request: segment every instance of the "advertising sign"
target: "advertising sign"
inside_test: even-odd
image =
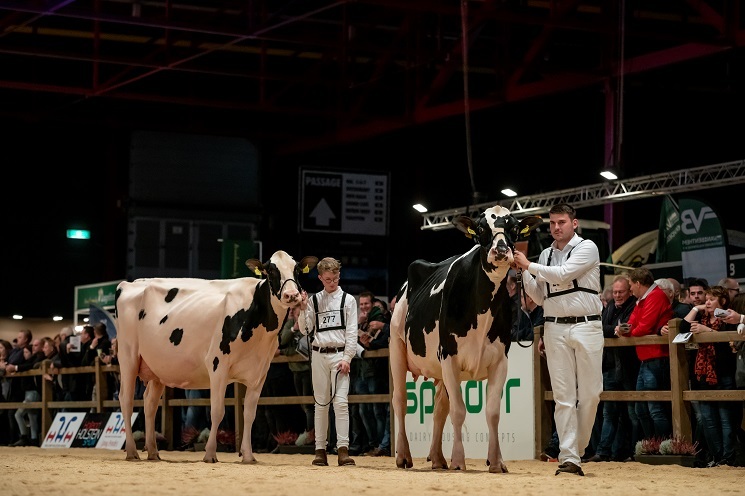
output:
[[[710,285],[716,284],[719,280],[727,276],[728,260],[726,247],[727,243],[724,230],[717,215],[713,209],[703,202],[697,200],[684,198],[680,200],[680,213],[683,277],[687,279],[693,277],[706,279]]]
[[[100,449],[119,450],[123,448],[126,434],[122,412],[112,412],[106,423],[95,447]],[[132,413],[132,426],[138,418],[138,412]]]
[[[504,460],[529,460],[535,457],[534,451],[533,364],[532,347],[526,348],[512,346],[509,352],[508,373],[500,404],[499,441]],[[406,430],[412,457],[426,457],[429,453],[432,436],[435,389],[434,381],[420,379],[414,383],[412,375],[408,373],[407,382],[407,401]],[[485,414],[487,381],[467,381],[462,383],[461,389],[467,412],[462,434],[465,453],[467,458],[487,458],[488,451],[489,433]],[[448,419],[443,432],[443,453],[448,460],[452,451],[453,437],[453,423]]]
[[[88,413],[85,416],[81,425],[75,435],[71,447],[75,448],[80,447],[90,448],[95,447],[103,431],[103,427],[109,419],[110,413]]]
[[[57,413],[42,443],[41,448],[70,448],[75,438],[76,433],[82,424],[85,416],[85,412],[62,412]]]

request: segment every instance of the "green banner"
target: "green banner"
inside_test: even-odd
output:
[[[677,261],[681,261],[681,234],[680,217],[677,206],[669,196],[666,196],[661,207],[656,255],[656,263]]]
[[[101,307],[112,307],[115,303],[115,297],[116,289],[121,280],[81,286],[75,286],[75,311],[88,310],[91,304]]]
[[[726,248],[727,242],[725,232],[715,211],[706,204],[698,200],[690,199],[681,199],[680,206],[681,248],[683,275],[685,279],[692,277],[705,278],[711,286],[727,275],[727,262],[728,258]]]
[[[249,259],[258,257],[255,252],[256,244],[251,240],[237,240],[225,239],[222,244],[221,278],[225,279],[229,279],[242,277],[255,276],[255,274],[251,273],[245,263]]]

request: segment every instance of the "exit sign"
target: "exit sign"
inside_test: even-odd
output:
[[[90,230],[73,229],[69,229],[65,232],[68,239],[86,239],[84,240],[90,239]]]

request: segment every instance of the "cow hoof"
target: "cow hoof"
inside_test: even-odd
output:
[[[218,460],[216,456],[209,456],[205,455],[204,459],[203,457],[203,462],[208,463],[218,463]]]
[[[502,463],[497,463],[499,464],[491,465],[489,467],[489,473],[508,473],[507,467]]]
[[[149,460],[156,461],[160,461],[161,459],[158,452],[153,454],[149,454],[147,459]]]
[[[139,455],[136,452],[132,455],[127,454],[126,461],[139,461],[140,459]]]
[[[254,458],[243,458],[241,462],[243,464],[256,464],[258,463],[256,459]]]
[[[397,457],[396,464],[397,468],[405,469],[414,467],[413,466],[413,462],[411,458],[404,458],[398,459]]]

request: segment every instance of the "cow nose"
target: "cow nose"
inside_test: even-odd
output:
[[[284,296],[289,302],[293,302],[297,300],[299,297],[300,293],[297,289],[293,289],[291,290],[289,289],[284,292]]]
[[[497,244],[497,252],[501,255],[505,255],[508,251],[508,247],[506,243],[502,240],[500,239]]]

